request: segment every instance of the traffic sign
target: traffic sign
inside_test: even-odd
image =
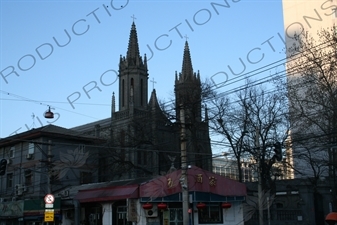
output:
[[[53,222],[54,220],[54,211],[45,211],[44,220],[46,222]]]
[[[54,195],[50,194],[47,194],[44,199],[45,203],[48,204],[53,204],[55,200],[55,199]]]

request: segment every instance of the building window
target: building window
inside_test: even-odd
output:
[[[32,180],[33,176],[32,174],[32,170],[28,169],[27,170],[26,169],[24,173],[25,177],[25,185],[28,186],[32,185],[33,184]]]
[[[13,147],[10,147],[8,154],[8,155],[10,158],[14,158],[15,154],[15,146],[11,146]]]
[[[29,143],[28,150],[28,154],[32,155],[33,153],[34,155],[35,148],[35,144],[33,143]]]
[[[83,184],[87,184],[92,182],[92,173],[90,172],[81,172],[80,175],[80,183]]]
[[[13,173],[8,173],[7,176],[7,188],[12,188],[13,186]]]
[[[198,216],[200,225],[201,224],[221,224],[223,223],[222,210],[219,205],[215,204],[209,204],[202,210],[198,210]]]
[[[151,157],[146,150],[144,151],[139,150],[137,153],[137,159],[138,165],[147,165],[147,162],[150,162],[152,158]]]
[[[85,153],[85,145],[81,144],[78,146],[78,153],[83,154]]]
[[[281,203],[276,203],[276,208],[278,209],[282,209],[283,208],[283,204]]]

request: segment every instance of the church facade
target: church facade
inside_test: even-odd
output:
[[[186,129],[186,138],[182,141],[186,141],[187,165],[194,165],[208,171],[212,170],[212,153],[210,143],[207,112],[202,116],[202,92],[200,74],[193,71],[189,47],[186,40],[183,57],[182,71],[175,74],[174,92],[175,91],[174,115],[170,115],[161,109],[158,102],[155,89],[153,89],[150,98],[148,98],[148,80],[149,76],[146,55],[141,58],[139,48],[136,27],[133,21],[131,28],[126,56],[120,56],[119,65],[119,77],[118,111],[115,106],[116,101],[114,92],[112,96],[111,117],[106,119],[83,125],[72,129],[84,134],[107,139],[107,143],[99,152],[99,181],[106,181],[163,175],[181,166],[181,139],[182,124]],[[180,122],[183,117],[185,122]]]

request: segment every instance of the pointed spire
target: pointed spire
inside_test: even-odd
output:
[[[144,66],[147,71],[147,57],[145,53],[144,55]]]
[[[115,113],[115,94],[113,91],[112,95],[112,99],[111,110],[111,118],[113,118],[113,114]]]
[[[181,73],[183,78],[186,79],[191,78],[193,75],[193,71],[191,59],[190,52],[187,40],[186,39],[185,45],[183,58],[182,73]]]
[[[161,111],[158,101],[157,94],[156,96],[156,91],[154,88],[153,91],[152,91],[150,99],[148,103],[148,107],[149,105],[153,111],[157,111],[157,110]]]
[[[115,94],[113,91],[112,98],[112,111],[114,114],[115,110]]]
[[[134,22],[133,21],[130,33],[128,48],[127,55],[127,59],[131,61],[130,59],[137,60],[138,60],[140,56],[138,42],[136,27]]]
[[[205,104],[205,120],[208,124],[209,119],[208,115],[208,111],[207,104]]]

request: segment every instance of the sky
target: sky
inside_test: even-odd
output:
[[[147,1],[125,0],[121,1],[45,0],[0,0],[0,139],[11,135],[50,124],[70,128],[107,118],[111,115],[111,98],[113,91],[116,96],[116,107],[118,111],[118,85],[117,74],[120,55],[125,56],[132,22],[136,25],[141,56],[147,55],[149,74],[149,96],[154,86],[160,102],[168,102],[173,99],[175,72],[181,71],[184,46],[186,39],[189,44],[194,72],[200,71],[201,80],[209,79],[220,92],[230,91],[238,84],[237,80],[252,71],[284,58],[284,39],[282,9],[282,0],[228,0],[172,1],[165,0]],[[44,113],[50,106],[55,115],[54,119],[44,119]],[[266,71],[258,76],[266,77],[275,71]]]

